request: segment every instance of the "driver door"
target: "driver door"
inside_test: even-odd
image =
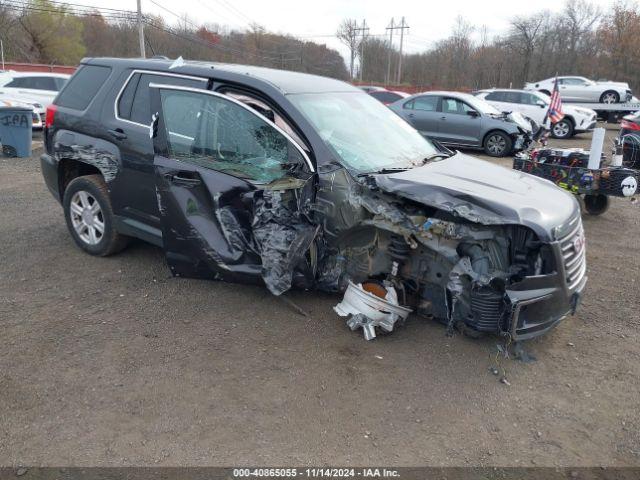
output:
[[[293,196],[305,196],[304,189],[315,169],[305,152],[288,134],[246,104],[220,93],[176,86],[150,84],[152,112],[156,112],[150,131],[154,144],[155,183],[165,252],[168,264],[175,276],[222,279],[234,281],[259,282],[264,275],[261,237],[255,235],[255,211],[263,206],[267,191],[277,191],[284,198],[290,189]]]

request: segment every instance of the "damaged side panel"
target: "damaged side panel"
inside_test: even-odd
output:
[[[256,281],[260,271],[260,259],[251,236],[251,219],[248,213],[252,208],[254,189],[249,183],[232,176],[199,168],[190,164],[160,157],[155,158],[157,196],[163,234],[163,243],[169,265],[174,275],[203,278],[216,278],[243,281]]]

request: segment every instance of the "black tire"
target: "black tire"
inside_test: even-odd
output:
[[[610,204],[609,197],[605,195],[601,194],[597,194],[593,195],[588,194],[584,196],[583,201],[584,207],[588,214],[593,215],[600,215],[604,213],[608,210]]]
[[[486,154],[493,157],[501,157],[509,155],[513,148],[513,143],[510,137],[506,133],[499,131],[490,131],[485,137],[483,143],[483,147]]]
[[[574,125],[570,118],[564,117],[563,119],[556,123],[551,127],[551,137],[559,139],[567,139],[573,137],[574,133]]]
[[[87,253],[97,256],[107,256],[122,250],[127,244],[129,239],[116,231],[114,227],[113,212],[108,191],[102,176],[98,175],[88,175],[75,178],[70,182],[64,192],[63,207],[66,222],[70,233],[76,244]],[[85,198],[90,206],[97,204],[98,214],[91,214],[91,211],[84,212],[90,208],[83,209],[81,215],[77,209]],[[95,220],[100,220],[102,225],[102,233],[98,235],[98,224]],[[86,227],[84,233],[80,233],[73,224],[80,225],[78,228]],[[90,229],[94,229],[94,235],[89,234]],[[76,209],[72,212],[72,200]],[[84,213],[88,214],[86,219]],[[91,226],[87,226],[90,222]]]
[[[549,91],[545,90],[539,90],[539,92],[544,94],[548,96],[551,96],[551,93]]]
[[[605,103],[610,104],[619,103],[620,101],[620,97],[618,93],[610,90],[611,91],[604,91],[600,97],[600,103]]]

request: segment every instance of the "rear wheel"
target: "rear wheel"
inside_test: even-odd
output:
[[[573,122],[567,118],[563,118],[563,119],[553,125],[551,129],[551,133],[554,138],[561,139],[567,139],[573,136],[574,129]]]
[[[495,157],[500,157],[508,155],[512,150],[512,140],[507,134],[497,131],[488,133],[485,138],[483,146],[486,154]]]
[[[89,254],[99,256],[107,256],[119,251],[127,245],[128,238],[115,231],[113,214],[110,200],[106,185],[101,175],[89,175],[76,178],[70,182],[64,193],[63,206],[66,222],[71,235],[77,245]]]
[[[599,215],[604,213],[608,210],[610,202],[608,196],[601,194],[597,194],[593,195],[589,194],[584,196],[583,201],[585,209],[590,215]]]
[[[621,100],[618,93],[614,91],[606,91],[601,95],[600,99],[600,103],[610,104],[617,103]]]

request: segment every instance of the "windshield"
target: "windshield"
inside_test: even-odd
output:
[[[407,168],[423,164],[425,160],[440,154],[436,148],[413,128],[387,107],[366,93],[356,92],[341,93],[299,94],[290,95],[289,98],[315,128],[323,140],[340,159],[344,166],[362,173],[374,172],[386,169]]]

